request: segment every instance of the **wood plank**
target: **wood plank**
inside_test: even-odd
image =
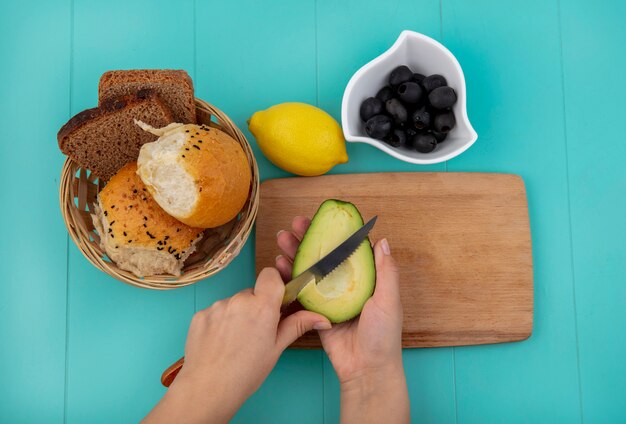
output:
[[[285,101],[298,101],[315,104],[316,89],[315,72],[315,13],[313,0],[294,2],[258,2],[254,1],[196,2],[197,75],[195,81],[197,95],[220,108],[244,131],[254,150],[262,178],[285,176],[289,174],[274,166],[263,156],[247,128],[246,120],[255,112]],[[276,423],[291,423],[296,416],[299,423],[317,424],[323,421],[323,398],[322,351],[286,351],[270,375],[261,387],[243,406],[233,419],[233,423],[267,422]],[[234,262],[224,271],[196,285],[196,308],[202,309],[217,301],[255,283],[253,235]]]
[[[510,1],[495,2],[486,0],[473,1],[447,0],[442,3],[443,40],[457,57],[465,73],[468,92],[468,115],[480,137],[475,145],[462,155],[448,163],[449,171],[511,172],[521,175],[526,183],[532,236],[535,291],[535,324],[532,338],[519,344],[486,346],[479,348],[455,348],[458,422],[505,422],[509,423],[552,422],[576,423],[580,420],[577,364],[568,216],[565,143],[564,138],[557,3],[534,0],[524,2]]]
[[[67,233],[60,217],[58,205],[58,184],[63,158],[56,145],[55,135],[59,126],[69,118],[70,1],[52,2],[29,0],[20,2],[3,2],[0,17],[0,56],[4,60],[0,72],[0,124],[3,129],[3,139],[0,143],[0,230],[3,240],[0,246],[0,266],[3,271],[3,280],[0,286],[0,367],[4,383],[0,388],[0,423],[62,422],[64,411],[66,316]]]
[[[453,348],[424,348],[422,349],[403,349],[403,356],[404,370],[406,375],[411,407],[411,423],[455,423],[454,363]],[[324,359],[325,371],[324,391],[326,399],[324,403],[326,422],[336,423],[335,418],[339,419],[340,413],[340,385],[329,359],[326,355]],[[299,350],[290,350],[290,352],[302,352]]]
[[[436,0],[419,1],[413,0],[398,0],[393,6],[387,2],[354,0],[338,2],[329,0],[320,0],[317,7],[318,25],[317,31],[318,105],[341,122],[341,106],[344,90],[352,75],[361,67],[388,49],[396,41],[402,30],[411,29],[435,38],[440,37],[439,12],[440,2]],[[349,162],[335,167],[331,173],[434,171],[444,171],[445,163],[418,166],[398,160],[371,146],[360,143],[347,143]],[[372,87],[372,95],[376,94],[378,87]]]
[[[373,241],[385,236],[389,241],[400,269],[402,299],[404,312],[403,343],[404,348],[497,343],[527,339],[532,331],[532,259],[525,190],[522,180],[512,175],[455,173],[376,173],[270,180],[262,184],[260,206],[256,229],[257,274],[265,266],[272,266],[279,251],[274,237],[280,229],[290,228],[291,219],[298,214],[313,215],[322,201],[331,198],[354,202],[366,220],[375,214],[379,217],[377,224],[370,234]],[[320,347],[319,338],[311,336],[297,341],[295,347]]]
[[[239,0],[226,2],[199,2],[197,6],[197,76],[194,81],[197,95],[221,109],[237,124],[251,143],[263,179],[283,177],[291,174],[276,167],[262,154],[247,127],[246,121],[257,111],[265,109],[282,102],[301,102],[315,104],[316,95],[315,58],[315,13],[313,0],[294,2],[281,1],[260,3],[252,0]]]
[[[128,286],[95,269],[71,243],[69,266],[69,327],[67,423],[136,423],[151,409],[165,392],[159,381],[163,369],[179,356],[194,309],[194,287],[165,292],[156,292]],[[103,3],[83,0],[75,0],[72,99],[72,113],[97,105],[97,87],[100,74],[109,69],[167,68],[192,70],[194,57],[193,0],[126,1],[116,0]]]
[[[344,89],[350,78],[360,67],[389,48],[403,30],[408,29],[417,31],[438,39],[441,33],[440,18],[441,0],[399,0],[393,3],[370,0],[348,0],[342,1],[318,0],[316,12],[317,32],[317,77],[318,105],[339,120]],[[412,422],[455,423],[456,419],[453,348],[440,348],[430,352],[422,349],[403,353],[412,409]],[[378,172],[443,171],[446,165],[416,166],[399,161],[370,146],[350,142],[347,147],[350,161],[335,168],[330,173]],[[325,423],[339,422],[339,383],[332,367],[324,361],[324,397]]]
[[[626,87],[620,81],[626,73],[626,57],[624,53],[626,2],[605,1],[596,2],[580,1],[561,2],[561,14],[566,126],[572,237],[582,402],[582,416],[584,423],[624,421],[626,400],[626,332],[624,326],[626,322],[626,243],[626,179],[624,163],[626,156],[626,146],[621,125],[626,95]]]

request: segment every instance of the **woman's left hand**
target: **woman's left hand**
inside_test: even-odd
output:
[[[230,298],[219,301],[208,308],[195,314],[190,326],[185,349],[185,364],[163,399],[145,419],[145,423],[175,422],[180,423],[210,422],[215,423],[228,422],[245,400],[257,390],[272,370],[284,349],[310,329],[331,329],[331,324],[324,316],[308,311],[299,311],[280,321],[280,307],[284,292],[284,284],[277,270],[273,268],[266,268],[259,275],[254,288],[246,289]]]

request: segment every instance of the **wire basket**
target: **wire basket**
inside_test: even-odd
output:
[[[252,177],[248,199],[236,218],[220,227],[205,230],[202,240],[198,243],[196,251],[186,260],[180,276],[166,275],[147,276],[140,278],[128,271],[119,268],[106,254],[100,246],[100,237],[94,228],[91,215],[97,202],[97,194],[106,184],[68,157],[65,162],[62,171],[60,189],[60,204],[63,218],[71,237],[82,253],[93,265],[114,278],[134,286],[160,290],[172,289],[189,285],[213,275],[225,268],[238,254],[249,236],[257,214],[259,203],[259,174],[258,167],[249,143],[239,128],[221,111],[203,100],[195,99],[197,123],[211,126],[225,132],[236,140],[242,147],[247,157],[251,170]]]

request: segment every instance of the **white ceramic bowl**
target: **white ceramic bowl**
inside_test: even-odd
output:
[[[351,78],[345,90],[342,103],[342,126],[346,141],[367,143],[403,161],[419,164],[430,164],[442,162],[457,156],[470,147],[477,140],[477,134],[468,120],[466,108],[466,86],[463,72],[457,60],[447,48],[433,39],[422,34],[411,31],[403,31],[395,43],[384,53],[362,67]],[[359,115],[360,104],[367,98],[374,96],[387,82],[388,77],[393,68],[405,64],[415,72],[426,75],[441,74],[447,79],[448,85],[455,89],[458,99],[453,108],[456,119],[456,125],[443,143],[439,144],[433,152],[422,153],[402,147],[394,148],[379,140],[368,137]]]

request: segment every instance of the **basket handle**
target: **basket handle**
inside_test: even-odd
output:
[[[170,386],[178,374],[182,367],[184,363],[184,357],[182,357],[174,363],[164,371],[161,377],[161,382],[163,386],[168,387]]]

